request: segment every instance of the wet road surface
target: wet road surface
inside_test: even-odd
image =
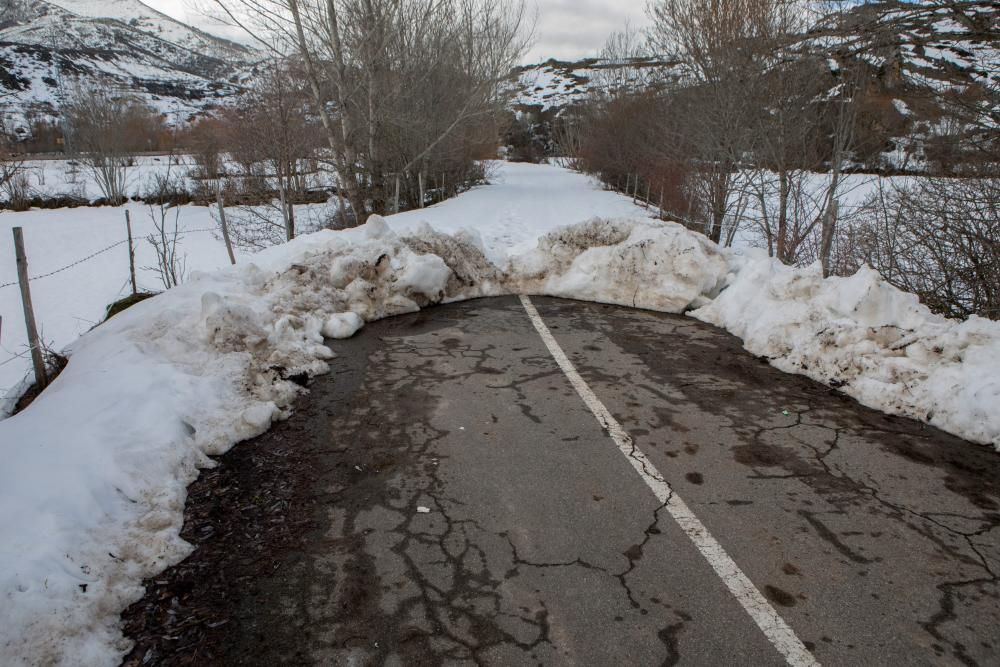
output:
[[[791,657],[766,633],[669,503],[659,500],[567,377],[516,297],[449,305],[370,325],[352,340],[335,342],[331,375],[317,379],[292,418],[255,440],[237,446],[191,487],[184,537],[199,547],[189,559],[150,582],[147,596],[124,615],[129,634],[137,643],[129,664],[651,665],[670,664],[997,664],[1000,660],[1000,530],[1000,455],[913,421],[881,415],[809,379],[783,374],[743,351],[737,338],[688,318],[556,299],[531,299],[556,343],[653,472],[667,483],[743,574],[770,614],[776,614],[806,654]]]

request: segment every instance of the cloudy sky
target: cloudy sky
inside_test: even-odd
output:
[[[526,62],[538,62],[552,57],[570,60],[597,54],[610,32],[622,30],[627,22],[637,27],[645,25],[644,0],[527,0],[529,8],[537,8],[536,43],[526,58]],[[209,26],[204,17],[194,9],[194,0],[142,0],[147,4],[171,16],[211,32],[226,32]]]
[[[628,21],[633,27],[642,27],[646,22],[643,0],[536,0],[538,15],[536,30],[536,43],[527,60],[536,62],[552,57],[563,59],[574,59],[596,55],[611,32],[622,30]]]

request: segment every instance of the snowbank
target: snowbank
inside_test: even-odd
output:
[[[722,327],[741,338],[747,351],[767,358],[774,366],[786,372],[802,374],[835,387],[868,406],[887,413],[915,418],[971,441],[992,445],[1000,452],[1000,323],[975,317],[961,323],[932,314],[916,297],[887,284],[876,271],[866,268],[851,277],[823,279],[819,265],[804,269],[789,268],[760,253],[744,258],[733,258],[734,268],[727,288],[712,303],[691,314],[698,319]]]
[[[291,378],[325,372],[332,353],[323,343],[323,332],[345,335],[363,321],[410,312],[441,301],[500,294],[500,273],[468,239],[445,236],[424,228],[418,240],[396,237],[380,217],[349,233],[320,232],[256,256],[255,263],[192,278],[187,284],[133,307],[81,338],[70,350],[71,362],[61,376],[27,411],[0,423],[0,446],[5,464],[0,467],[0,654],[3,664],[116,664],[128,646],[118,627],[118,613],[142,594],[141,581],[188,555],[189,546],[179,538],[186,487],[210,460],[237,442],[260,434],[282,415],[301,389]]]
[[[726,278],[729,264],[717,245],[677,224],[634,220],[596,220],[558,229],[540,238],[536,249],[512,258],[509,269],[512,282],[520,292],[624,305],[665,312],[679,313],[705,304],[718,293]]]
[[[509,293],[547,294],[673,312],[686,312],[738,334],[751,352],[768,357],[777,367],[830,383],[876,408],[923,419],[968,439],[1000,446],[1000,324],[974,319],[961,324],[933,316],[910,295],[894,290],[869,270],[847,279],[822,280],[817,269],[791,270],[765,257],[739,258],[677,225],[632,219],[599,220],[551,229],[530,251],[503,258],[500,267],[488,258],[502,256],[476,232],[441,233],[426,225],[405,224],[394,230],[376,216],[356,231],[314,233],[255,256],[253,263],[193,276],[187,284],[137,305],[84,336],[71,349],[69,367],[28,411],[0,423],[0,649],[4,664],[114,665],[129,647],[118,626],[120,611],[142,594],[141,581],[183,558],[191,548],[179,538],[186,488],[213,455],[258,434],[283,417],[301,389],[296,379],[326,372],[331,353],[323,338],[352,336],[364,323],[443,302]]]
[[[425,221],[430,221],[437,231],[453,234],[472,228],[482,238],[481,245],[492,262],[502,267],[509,255],[535,247],[539,236],[559,227],[598,217],[610,219],[648,217],[650,213],[627,198],[603,189],[592,178],[564,169],[525,163],[493,163],[490,167],[490,185],[475,188],[441,204],[392,216],[387,220],[392,230],[402,235],[416,235]],[[152,246],[143,239],[155,232],[146,206],[132,202],[125,206],[0,213],[0,257],[9,258],[0,262],[0,284],[15,283],[0,290],[0,310],[5,322],[0,343],[0,396],[20,394],[14,390],[30,370],[30,356],[23,353],[26,348],[10,227],[23,226],[31,275],[48,274],[102,248],[125,239],[124,210],[130,210],[135,239],[139,290],[162,290],[156,271],[143,269],[157,265]],[[129,294],[128,246],[122,244],[99,257],[32,283],[32,295],[42,338],[56,351],[72,343],[103,317],[106,306]],[[178,208],[182,237],[177,247],[189,270],[208,271],[229,267],[229,257],[220,235],[207,231],[218,228],[210,208],[190,205]],[[318,229],[329,211],[326,204],[296,206],[296,219],[310,229]],[[155,169],[164,169],[165,159],[152,157],[141,160],[142,180]],[[46,184],[56,184],[64,165],[47,160]],[[260,261],[237,248],[237,263]],[[0,418],[8,415],[0,399]]]

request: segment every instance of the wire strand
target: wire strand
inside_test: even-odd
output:
[[[104,248],[72,263],[50,272],[35,276],[29,277],[29,282],[31,282],[52,276],[67,270],[96,257],[115,248],[128,243],[128,239],[125,239]],[[218,228],[202,228],[204,229],[178,230],[178,236],[191,233],[217,232]],[[11,282],[0,284],[0,289],[18,285],[18,281]]]

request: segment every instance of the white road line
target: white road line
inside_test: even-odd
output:
[[[577,371],[553,336],[528,297],[520,296],[521,302],[536,329],[555,360],[586,405],[609,434],[621,451],[681,528],[687,535],[764,634],[784,657],[789,665],[818,667],[819,663],[793,631],[687,505],[672,489],[650,460],[643,454],[620,424],[600,401]]]

